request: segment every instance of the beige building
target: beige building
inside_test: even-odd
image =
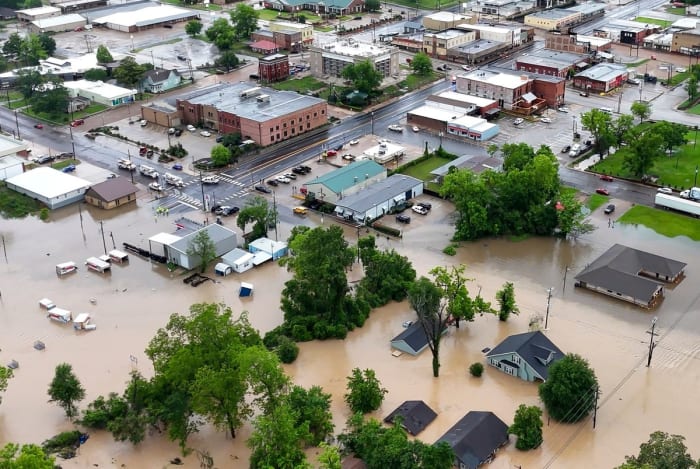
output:
[[[671,52],[676,52],[689,55],[698,55],[700,52],[700,28],[681,31],[674,32],[671,47]]]
[[[563,9],[550,10],[542,11],[531,14],[525,16],[524,21],[525,25],[533,26],[533,27],[549,31],[553,31],[557,30],[562,31],[573,25],[579,23],[582,15],[581,11],[574,11]]]
[[[311,74],[316,77],[331,76],[340,78],[344,67],[368,60],[374,64],[376,70],[385,78],[399,73],[399,50],[393,47],[384,45],[359,42],[350,38],[319,46],[312,46],[309,62]]]
[[[313,26],[308,24],[296,23],[284,21],[271,21],[268,27],[270,31],[274,32],[287,31],[295,31],[301,33],[301,40],[304,45],[310,45],[314,41],[313,30]]]
[[[30,22],[38,20],[47,18],[60,16],[61,12],[60,8],[55,7],[51,6],[42,6],[42,7],[20,10],[16,10],[17,19],[21,22]]]
[[[473,31],[466,31],[452,29],[436,33],[424,33],[423,38],[423,51],[432,57],[437,57],[442,58],[446,57],[449,50],[474,41],[477,39],[477,33]]]
[[[468,23],[472,24],[476,22],[476,16],[466,16],[446,11],[440,11],[423,17],[422,24],[426,30],[437,31],[442,31],[453,28],[460,24]]]

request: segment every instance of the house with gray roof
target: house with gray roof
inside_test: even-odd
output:
[[[457,169],[467,169],[476,174],[480,174],[484,171],[489,170],[498,172],[502,171],[503,159],[499,157],[486,155],[463,155],[433,170],[430,174],[435,177],[436,182],[441,183],[445,175],[449,173],[452,168]]]
[[[335,204],[340,200],[351,195],[367,189],[374,184],[387,178],[387,172],[385,168],[374,161],[368,160],[362,160],[353,162],[345,166],[315,178],[303,184],[300,189],[301,193],[312,195],[315,199]]]
[[[428,347],[428,343],[429,339],[424,328],[418,320],[409,324],[405,330],[391,340],[391,347],[402,352],[415,356],[419,354]],[[445,328],[442,333],[443,334],[447,333],[447,328]]]
[[[409,200],[423,193],[423,181],[403,174],[395,174],[366,188],[366,189],[344,197],[336,202],[335,215],[350,221],[364,222],[376,219],[386,214],[392,213],[395,208],[404,204]]]
[[[510,336],[505,339],[486,355],[488,364],[507,374],[517,377],[526,381],[547,381],[549,366],[566,356],[559,348],[540,331],[535,331]]]
[[[509,439],[508,426],[492,412],[486,411],[472,411],[467,414],[443,435],[435,444],[446,442],[452,449],[456,457],[455,465],[461,469],[475,469],[479,466],[491,462],[499,448],[508,443]]]
[[[167,259],[167,262],[171,262],[184,268],[189,270],[199,267],[201,260],[199,256],[195,254],[191,255],[187,253],[195,238],[201,232],[206,232],[215,247],[215,257],[221,256],[237,247],[237,238],[235,232],[223,226],[215,224],[206,225],[180,237],[178,234],[160,233],[149,238],[149,250],[151,254],[161,255]],[[182,230],[189,231],[184,228]]]
[[[392,425],[397,417],[401,417],[401,426],[410,434],[415,436],[426,428],[437,416],[436,412],[429,407],[424,401],[418,400],[413,401],[405,401],[396,409],[389,414],[383,421]]]
[[[180,85],[182,77],[177,70],[156,69],[152,70],[149,70],[144,73],[140,83],[140,89],[145,92],[154,93],[161,93],[172,89]]]
[[[647,308],[656,307],[664,297],[664,284],[678,284],[684,277],[685,263],[622,245],[616,244],[575,276],[576,281],[575,286],[585,288]]]

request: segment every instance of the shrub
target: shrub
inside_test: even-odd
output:
[[[475,377],[479,377],[482,375],[484,368],[483,364],[479,362],[476,362],[471,365],[470,364],[469,370],[470,374]]]
[[[281,362],[286,364],[293,363],[297,358],[299,353],[299,349],[298,345],[286,336],[278,336],[278,342],[279,344],[276,350],[276,352]]]
[[[45,207],[40,210],[39,217],[42,221],[47,221],[49,217],[49,212],[48,208],[45,208]]]
[[[457,252],[454,244],[451,244],[444,248],[442,252],[447,255],[452,256],[456,255]]]
[[[374,229],[384,234],[385,234],[396,237],[401,237],[401,233],[398,229],[377,223],[374,223],[372,226]]]

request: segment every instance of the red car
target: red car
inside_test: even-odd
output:
[[[603,195],[607,195],[606,196],[610,195],[608,190],[604,188],[598,188],[597,190],[596,188],[596,193]]]
[[[84,124],[85,123],[84,119],[75,119],[77,120],[73,120],[70,124],[71,127],[76,127]]]
[[[599,178],[604,181],[608,181],[609,182],[614,181],[614,178],[612,176],[606,175],[600,175],[600,177]]]
[[[43,125],[39,123],[38,123],[34,125],[34,128],[39,129],[43,129]]]

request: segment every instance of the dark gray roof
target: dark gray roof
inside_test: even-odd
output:
[[[681,273],[687,264],[685,263],[628,247],[620,244],[615,244],[576,276],[576,280],[607,289],[637,299],[648,301],[657,290],[659,284],[653,280],[639,276],[642,271],[652,275],[657,274],[663,277],[674,278]]]
[[[423,401],[406,401],[387,416],[383,421],[387,423],[393,423],[394,419],[398,416],[402,417],[401,425],[407,430],[409,434],[415,436],[427,427],[438,415]]]
[[[423,184],[421,180],[406,175],[396,174],[376,183],[361,191],[347,196],[337,202],[338,207],[346,208],[358,213],[363,213],[377,205],[400,195],[417,186]]]
[[[116,177],[94,185],[88,190],[86,195],[97,198],[105,202],[111,202],[131,194],[138,192],[137,187],[132,184],[129,180],[123,177]]]
[[[458,460],[468,469],[475,469],[481,464],[488,460],[499,447],[508,442],[508,426],[492,412],[486,411],[472,411],[467,414],[440,438],[436,443],[447,442],[453,450]]]
[[[174,73],[177,77],[179,74],[176,70],[156,69],[153,70],[149,70],[144,73],[143,78],[146,79],[150,79],[153,83],[157,83],[162,82],[168,79],[171,73]]]
[[[499,171],[502,169],[503,159],[499,157],[484,155],[463,155],[431,171],[430,175],[441,176],[446,175],[451,167],[454,167],[458,169],[468,169],[474,173],[478,174],[488,169],[495,171]]]
[[[206,231],[210,239],[215,245],[225,239],[235,236],[235,232],[216,223],[212,223],[194,232],[182,237],[181,239],[171,244],[171,247],[185,253],[189,247],[190,243],[199,231]]]
[[[548,376],[548,366],[564,357],[564,353],[540,331],[535,331],[510,336],[505,339],[486,355],[489,357],[503,354],[516,353],[539,374],[542,379],[546,380]]]
[[[428,344],[428,338],[423,327],[421,325],[419,321],[416,321],[398,335],[392,339],[392,342],[400,341],[404,341],[416,354],[423,350]]]

